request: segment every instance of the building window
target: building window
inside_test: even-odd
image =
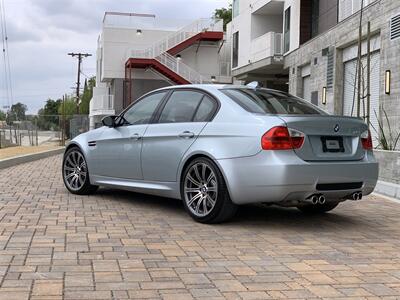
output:
[[[239,14],[239,0],[233,0],[232,8],[232,12],[233,18],[237,17]]]
[[[338,15],[339,22],[345,19],[355,13],[359,11],[361,7],[361,0],[339,0],[339,7],[338,9],[339,13],[339,17]],[[365,7],[374,1],[375,0],[364,0],[363,7]]]
[[[290,7],[286,9],[284,15],[284,52],[288,52],[290,48],[290,23],[291,13],[291,9]]]
[[[318,35],[319,29],[319,0],[312,0],[311,5],[311,36],[314,37],[317,35]]]
[[[233,35],[233,45],[232,62],[232,67],[234,68],[238,66],[239,50],[239,32],[235,32]]]

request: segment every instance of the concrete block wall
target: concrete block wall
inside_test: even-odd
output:
[[[395,198],[400,199],[400,151],[391,151],[375,150],[374,154],[376,158],[379,163],[379,180],[375,189],[375,192],[391,197]]]
[[[389,182],[400,185],[400,151],[390,151],[378,150],[373,152],[379,164],[379,177],[381,181]]]

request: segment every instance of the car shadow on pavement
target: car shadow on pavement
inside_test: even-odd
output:
[[[274,227],[293,229],[311,230],[337,227],[355,227],[369,225],[366,221],[356,217],[341,209],[341,204],[333,212],[317,215],[312,215],[303,213],[295,208],[288,208],[258,204],[252,205],[244,205],[239,207],[238,212],[234,218],[228,222],[219,225],[217,226],[241,227],[246,226],[247,228]],[[132,204],[132,209],[138,208],[154,212],[155,209],[165,213],[166,215],[183,218],[190,222],[193,222],[184,209],[181,200],[167,198],[120,190],[102,188],[97,191],[96,195],[108,200],[128,205]]]

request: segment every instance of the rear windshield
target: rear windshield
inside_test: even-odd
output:
[[[273,91],[262,89],[223,89],[222,92],[248,111],[253,113],[270,114],[309,115],[318,115],[325,114],[324,112],[313,105],[299,98],[283,92]]]

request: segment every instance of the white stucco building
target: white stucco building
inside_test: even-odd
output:
[[[96,86],[93,92],[93,97],[90,103],[90,117],[91,129],[99,124],[103,116],[118,113],[142,95],[154,89],[168,85],[194,83],[232,83],[230,72],[230,45],[225,39],[222,20],[209,19],[189,20],[171,20],[158,18],[154,15],[122,13],[105,13],[102,30],[98,39],[97,58]]]

